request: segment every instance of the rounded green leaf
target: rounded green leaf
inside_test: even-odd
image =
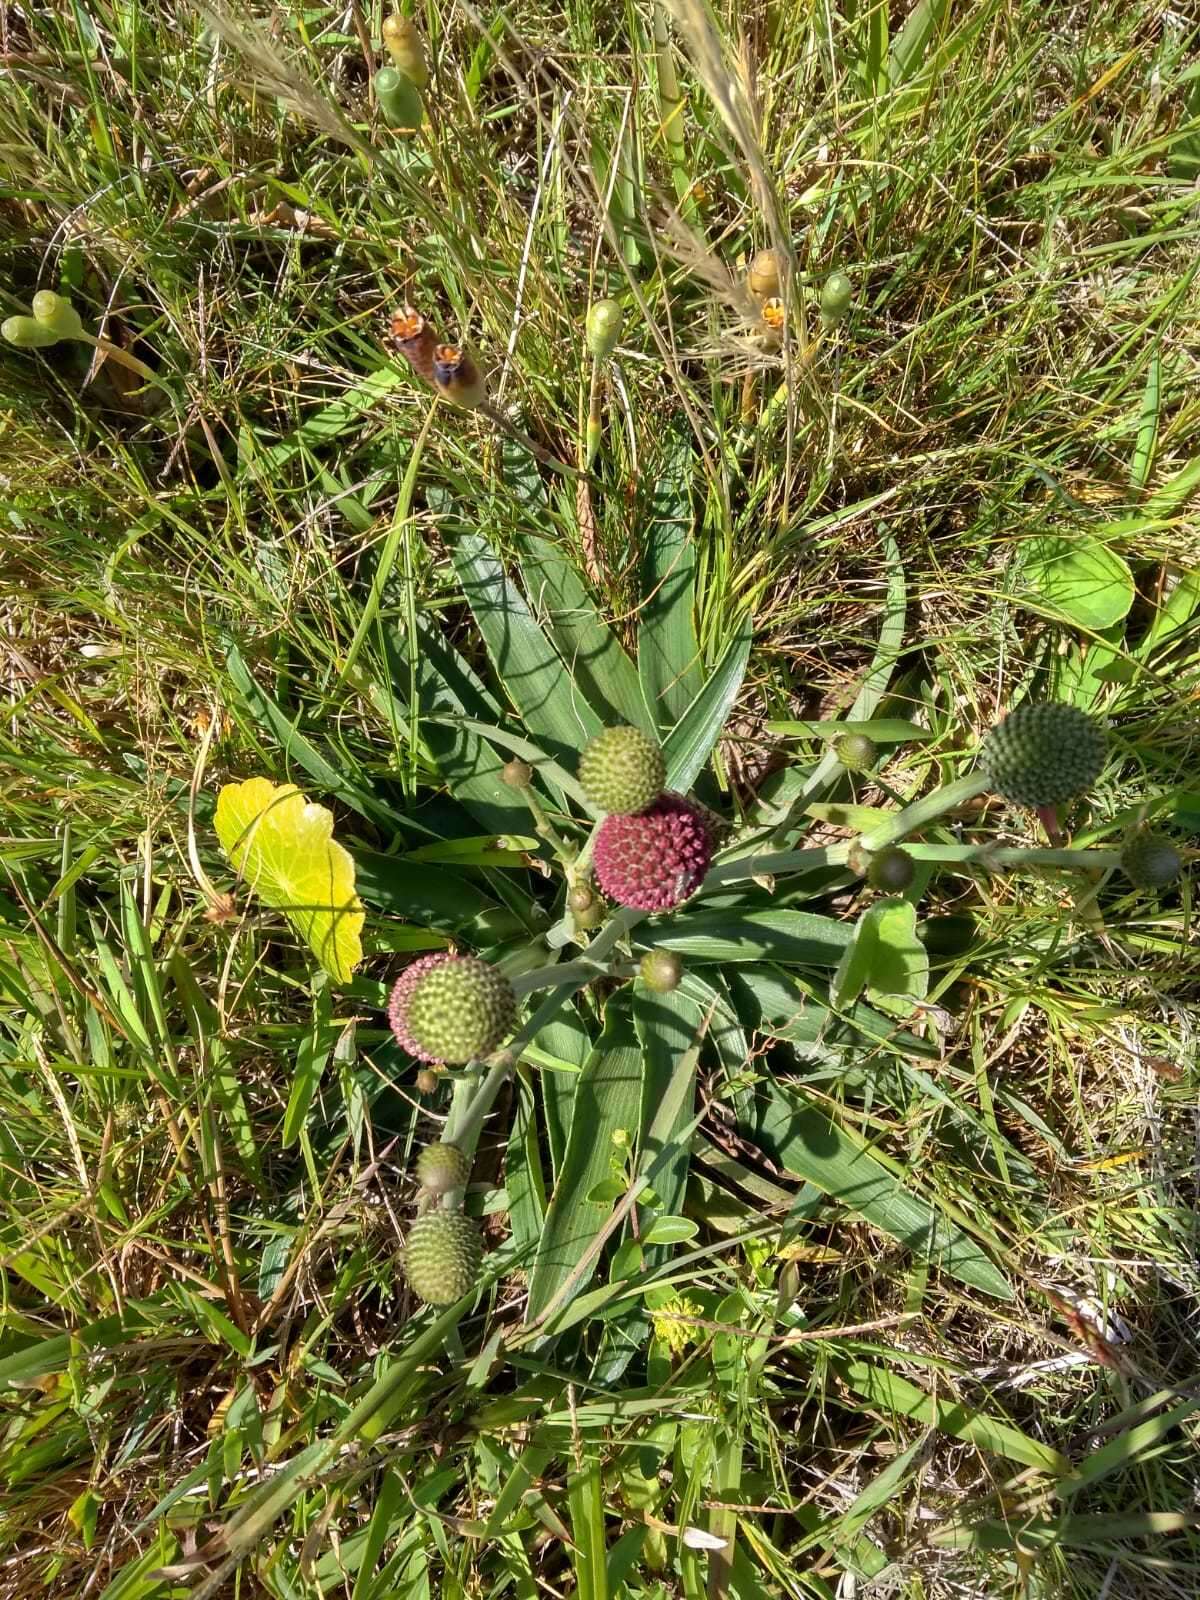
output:
[[[277,786],[262,777],[223,786],[216,805],[215,828],[223,849],[246,883],[266,905],[283,913],[332,978],[345,984],[362,958],[361,934],[366,912],[355,892],[355,862],[345,848],[332,839],[333,817],[329,810],[308,800],[294,785]]]
[[[1128,566],[1122,558],[1100,542],[1084,537],[1049,536],[1032,540],[1025,548],[1021,573],[1028,592],[1045,609],[1073,625],[1096,632],[1109,627],[1126,616],[1134,597],[1134,582]]]
[[[656,1218],[642,1235],[642,1242],[647,1245],[676,1243],[689,1241],[695,1238],[698,1232],[697,1223],[680,1216],[667,1215]]]

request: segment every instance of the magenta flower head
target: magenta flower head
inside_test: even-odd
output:
[[[500,971],[477,958],[444,952],[417,959],[403,971],[393,987],[389,1005],[389,1021],[398,1043],[409,1053],[424,1062],[462,1064],[487,1055],[498,1046],[511,1029],[517,1008],[511,984]]]
[[[713,840],[702,811],[682,795],[668,791],[639,815],[612,814],[604,819],[597,833],[594,857],[595,874],[604,892],[619,904],[643,911],[672,910],[696,891],[706,874],[712,858]]]

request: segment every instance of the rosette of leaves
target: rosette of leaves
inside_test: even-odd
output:
[[[959,895],[974,875],[1020,866],[1082,876],[1080,868],[1116,868],[1118,852],[1042,849],[1036,813],[1006,813],[1029,831],[1029,846],[999,848],[994,810],[968,810],[968,834],[948,826],[988,785],[971,745],[953,757],[960,776],[903,807],[845,768],[835,742],[847,733],[872,740],[883,779],[898,746],[911,750],[952,730],[891,716],[885,697],[905,639],[906,588],[897,550],[888,549],[875,652],[844,715],[830,722],[773,724],[792,756],[741,813],[730,804],[713,758],[742,685],[752,637],[749,619],[737,620],[708,648],[698,638],[693,446],[679,434],[645,464],[646,498],[635,508],[636,590],[619,609],[638,622],[634,637],[623,636],[569,553],[576,509],[514,445],[490,503],[464,508],[427,486],[426,505],[451,553],[459,612],[419,608],[385,567],[362,575],[376,619],[339,686],[347,711],[370,722],[400,755],[353,765],[338,757],[328,731],[329,687],[279,703],[239,654],[229,660],[245,706],[340,807],[339,832],[355,862],[369,968],[352,984],[354,1001],[381,1009],[406,956],[445,948],[497,965],[511,981],[519,1003],[513,1036],[489,1062],[449,1066],[437,1089],[438,1137],[472,1155],[484,1116],[505,1107],[508,1147],[500,1167],[510,1236],[503,1259],[526,1274],[525,1320],[547,1342],[571,1324],[571,1306],[599,1282],[618,1285],[706,1228],[705,1194],[738,1207],[739,1173],[707,1138],[700,1107],[719,1098],[746,1147],[762,1150],[791,1189],[803,1182],[974,1291],[1004,1299],[1011,1287],[995,1255],[937,1200],[904,1182],[795,1070],[831,1078],[852,1101],[871,1060],[873,1096],[903,1095],[904,1075],[939,1057],[939,1041],[918,1021],[939,962],[922,941],[923,900],[933,873],[954,872]],[[707,819],[714,855],[706,875],[665,910],[622,906],[591,877],[592,850],[606,816],[589,802],[579,775],[580,752],[602,729],[637,728],[662,752],[665,789]],[[581,1361],[613,1381],[649,1330],[637,1307],[613,1315]],[[865,865],[902,842],[913,861],[912,882],[868,886]],[[413,1081],[419,1064],[389,1039],[375,1058],[393,1079]],[[679,958],[674,987],[644,982],[642,960],[651,950]],[[613,510],[612,538],[629,539],[625,507]],[[498,1096],[520,1062],[512,1097]]]

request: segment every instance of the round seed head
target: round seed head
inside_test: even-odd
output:
[[[404,970],[393,989],[388,1012],[394,1035],[403,1048],[424,1062],[462,1064],[491,1053],[511,1030],[516,1010],[515,996],[506,977],[495,968],[476,958],[440,953],[417,960]]]
[[[713,849],[711,833],[700,810],[682,796],[667,792],[640,815],[613,814],[604,819],[597,833],[594,857],[596,875],[603,891],[621,905],[645,911],[663,911],[681,904],[699,887],[710,864]]]
[[[747,275],[747,283],[751,293],[759,300],[779,296],[781,283],[781,275],[778,255],[774,249],[766,248],[758,252],[751,261]]]
[[[607,298],[596,301],[588,309],[585,324],[585,340],[590,353],[601,360],[605,359],[613,353],[619,340],[623,324],[623,310],[615,299]]]
[[[820,300],[820,312],[822,325],[827,330],[837,326],[844,319],[850,308],[853,298],[853,286],[850,280],[844,273],[834,271],[824,284]]]
[[[878,750],[873,740],[864,734],[848,733],[837,737],[833,744],[833,753],[844,768],[851,772],[860,773],[866,772],[874,766],[878,758]]]
[[[646,810],[661,794],[665,780],[665,763],[659,746],[638,728],[621,726],[604,730],[589,741],[580,759],[579,776],[588,800],[600,810],[611,813],[633,814]]]
[[[410,1287],[419,1298],[432,1306],[448,1306],[470,1292],[477,1282],[482,1261],[482,1242],[477,1225],[463,1214],[434,1210],[417,1217],[409,1230],[404,1249],[404,1268]]]
[[[1034,808],[1056,805],[1077,797],[1092,786],[1104,766],[1106,742],[1102,728],[1084,712],[1067,704],[1047,703],[1019,706],[991,730],[982,744],[981,763],[991,789],[1013,804]]]
[[[683,964],[679,956],[672,951],[657,949],[644,955],[640,964],[640,976],[646,987],[656,993],[671,993],[679,986],[683,973]]]
[[[912,882],[915,872],[913,858],[900,848],[889,848],[878,852],[869,862],[866,874],[867,882],[873,889],[888,893],[899,893],[908,888]]]
[[[430,1194],[438,1197],[465,1186],[470,1175],[471,1163],[462,1150],[454,1144],[439,1142],[424,1147],[419,1153],[416,1164],[416,1177],[421,1187]]]
[[[1132,835],[1123,847],[1121,858],[1121,866],[1127,877],[1138,887],[1145,889],[1158,889],[1170,884],[1179,876],[1183,865],[1182,857],[1170,839],[1161,834],[1145,831]]]
[[[507,785],[516,789],[524,789],[531,785],[533,778],[533,768],[527,763],[518,759],[512,759],[505,764],[501,771],[501,779]]]

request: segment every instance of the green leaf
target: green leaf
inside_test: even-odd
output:
[[[638,673],[645,702],[655,723],[664,730],[675,726],[703,686],[703,668],[694,626],[695,554],[690,486],[694,463],[693,443],[689,431],[682,427],[668,437],[665,460],[655,462],[651,474],[655,485],[642,565],[642,604],[639,616]]]
[[[297,763],[329,794],[334,796],[362,816],[396,827],[403,824],[404,818],[400,814],[346,777],[344,773],[327,761],[297,729],[282,709],[254,680],[236,646],[230,645],[226,657],[226,667],[231,680],[253,715],[278,740],[286,761]]]
[[[726,646],[711,676],[664,741],[663,747],[667,768],[667,786],[683,794],[691,789],[724,728],[731,707],[741,686],[753,636],[751,620],[745,616]]]
[[[951,1397],[935,1397],[896,1374],[861,1361],[852,1361],[837,1369],[845,1382],[880,1408],[908,1418],[1001,1457],[1063,1478],[1071,1473],[1071,1464],[1063,1455],[1020,1431],[1014,1426]]]
[[[632,1138],[640,1113],[642,1059],[625,996],[616,996],[607,1006],[604,1031],[577,1078],[568,1143],[546,1217],[546,1224],[530,1277],[527,1322],[535,1322],[570,1284],[559,1309],[589,1284],[599,1255],[585,1266],[580,1266],[610,1213],[610,1204],[589,1199],[596,1185],[609,1178],[616,1149],[612,1135],[620,1128]]]
[[[1142,400],[1138,432],[1130,470],[1130,481],[1133,488],[1140,490],[1145,487],[1153,464],[1158,433],[1161,398],[1161,353],[1157,345],[1151,353]]]
[[[904,719],[884,718],[876,720],[843,720],[837,719],[772,721],[765,724],[768,732],[784,736],[801,737],[834,738],[847,733],[866,735],[878,744],[917,742],[927,741],[933,737],[931,731]]]
[[[689,1241],[697,1236],[699,1229],[696,1223],[682,1216],[670,1215],[662,1215],[653,1221],[642,1236],[642,1242],[646,1245],[668,1244]]]
[[[924,998],[928,991],[929,967],[928,955],[916,932],[916,907],[902,898],[890,898],[873,903],[860,917],[851,943],[844,953],[832,986],[833,1003],[841,1010],[866,990],[877,994]]]
[[[373,907],[412,922],[454,932],[497,904],[477,884],[464,875],[446,868],[412,861],[411,857],[398,858],[357,847],[353,853],[357,870],[357,887],[362,897]]]
[[[1038,602],[1038,607],[1076,627],[1095,632],[1108,628],[1126,615],[1134,599],[1134,583],[1126,561],[1098,541],[1086,537],[1051,535],[1032,540],[1024,547],[1021,574],[1029,595]]]
[[[281,1134],[281,1147],[287,1149],[297,1140],[306,1120],[316,1089],[332,1051],[335,1040],[335,1031],[331,1025],[331,1009],[328,987],[323,985],[316,995],[316,1016],[313,1027],[300,1039],[296,1052],[294,1073]]]
[[[945,35],[951,0],[917,0],[892,43],[889,60],[888,81],[893,88],[907,81],[920,71],[929,58],[930,46],[936,40],[940,44]]]
[[[558,548],[544,538],[528,536],[521,541],[523,579],[533,612],[544,621],[577,687],[604,724],[633,724],[653,735],[656,727],[646,708],[636,668],[610,628],[594,607],[575,569]]]
[[[224,850],[250,888],[271,908],[282,911],[328,973],[338,982],[347,982],[362,958],[361,933],[366,915],[355,891],[355,866],[349,852],[332,838],[333,816],[326,808],[310,802],[292,785],[277,786],[262,777],[225,785],[218,796],[214,827]]]
[[[522,716],[529,733],[548,753],[572,766],[583,743],[600,730],[602,722],[573,681],[563,661],[534,618],[526,602],[508,578],[487,541],[481,535],[467,534],[460,538],[452,555],[466,598],[502,685]]]
[[[811,913],[787,910],[779,911],[740,912],[733,910],[706,910],[679,914],[654,931],[653,942],[656,947],[664,947],[704,962],[752,962],[767,958],[787,964],[836,967],[852,937],[851,926]]]
[[[756,1135],[764,1148],[784,1169],[830,1195],[871,1224],[904,1244],[921,1261],[927,1261],[973,1288],[1002,1300],[1012,1299],[1012,1290],[974,1237],[904,1185],[866,1146],[797,1090],[766,1081],[758,1086]]]
[[[668,994],[656,994],[637,983],[633,992],[633,1017],[643,1053],[643,1077],[640,1116],[639,1173],[646,1174],[654,1167],[654,1185],[662,1205],[669,1213],[683,1209],[692,1142],[684,1136],[694,1117],[695,1077],[700,1052],[695,1048],[704,1010],[690,992],[682,987]]]

